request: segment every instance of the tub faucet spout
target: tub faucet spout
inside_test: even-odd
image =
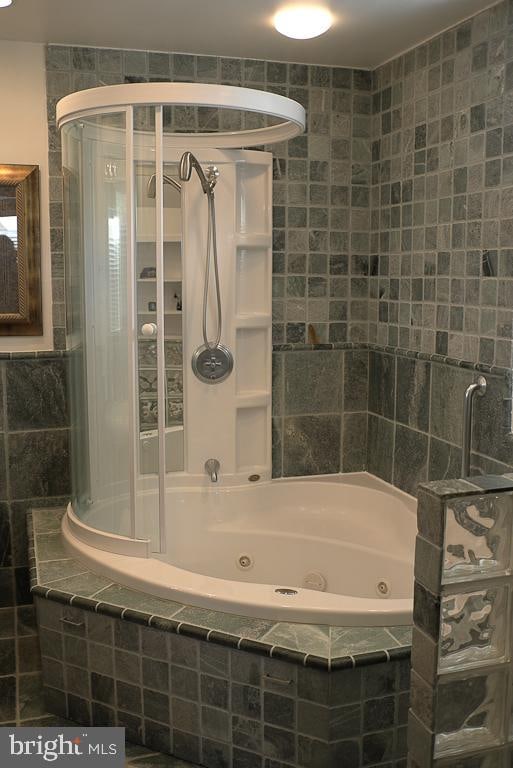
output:
[[[220,465],[219,460],[211,458],[206,461],[204,466],[206,472],[210,477],[211,483],[218,483],[218,476]]]

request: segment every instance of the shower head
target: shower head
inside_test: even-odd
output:
[[[147,184],[147,196],[152,199],[156,199],[156,174],[152,174],[149,178]],[[165,174],[163,176],[163,183],[174,187],[177,191],[181,192],[181,186],[175,179]]]
[[[189,181],[191,177],[192,171],[192,161],[193,157],[194,157],[190,151],[185,151],[180,159],[179,168],[179,176],[180,180],[185,181]]]
[[[204,193],[212,195],[219,173],[215,166],[209,167],[206,175],[197,159],[190,151],[186,151],[182,155],[179,166],[179,177],[181,181],[189,181],[191,177],[193,168],[196,170]]]

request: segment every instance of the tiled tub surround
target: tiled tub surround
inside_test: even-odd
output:
[[[0,355],[0,637],[0,722],[30,721],[42,715],[40,662],[34,608],[30,591],[27,546],[26,512],[33,506],[53,506],[64,503],[70,492],[68,460],[68,423],[65,378],[65,361],[59,353],[25,353],[21,355]]]
[[[366,470],[414,495],[419,482],[459,477],[461,469],[461,451],[463,400],[466,388],[481,371],[489,382],[486,396],[476,399],[472,448],[472,474],[508,472],[513,466],[513,437],[511,433],[511,371],[484,365],[466,364],[437,355],[417,353],[365,344],[350,344],[331,349],[304,350],[276,348],[273,357],[273,458],[275,476],[289,476]]]
[[[513,676],[512,657],[512,574],[513,475],[488,479],[481,489],[464,480],[434,483],[422,487],[419,494],[418,535],[416,552],[411,704],[408,741],[413,768],[422,768],[434,765],[508,767],[513,756],[512,705]]]
[[[33,510],[32,584],[37,604],[46,702],[49,711],[85,724],[126,726],[128,739],[210,767],[227,766],[300,766],[306,768],[356,767],[366,765],[403,765],[405,752],[405,727],[408,702],[410,628],[357,629],[270,622],[184,606],[129,590],[86,571],[80,563],[69,559],[62,549],[60,527],[61,510]]]

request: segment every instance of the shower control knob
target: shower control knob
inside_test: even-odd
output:
[[[142,325],[141,330],[142,335],[146,337],[153,337],[157,335],[157,325],[154,323],[147,323]]]
[[[196,349],[192,358],[192,369],[197,378],[204,383],[211,384],[219,383],[225,380],[230,374],[233,368],[233,357],[230,351],[219,343],[216,347],[206,347],[203,345]]]

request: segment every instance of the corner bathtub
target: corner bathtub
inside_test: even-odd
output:
[[[367,473],[349,474],[278,480],[234,488],[217,488],[209,483],[202,488],[168,490],[164,553],[151,553],[148,542],[105,533],[87,525],[75,516],[70,505],[62,523],[65,545],[72,556],[86,562],[88,567],[120,584],[166,599],[214,610],[271,620],[350,626],[392,626],[412,623],[413,565],[416,525],[416,499]]]

